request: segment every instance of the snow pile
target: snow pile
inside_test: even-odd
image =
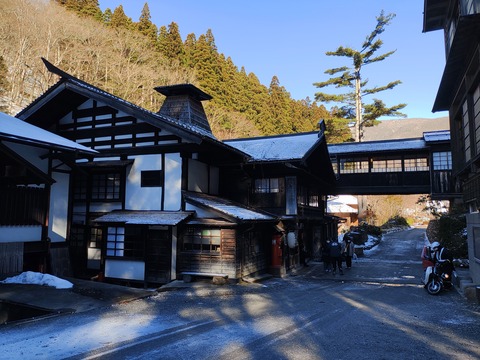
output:
[[[26,271],[16,276],[8,278],[0,282],[1,283],[32,284],[49,286],[54,287],[57,289],[68,289],[73,287],[73,284],[67,280],[61,279],[52,275],[39,273],[30,271]]]

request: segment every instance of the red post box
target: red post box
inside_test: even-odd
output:
[[[280,268],[282,265],[282,238],[283,238],[282,234],[276,234],[273,236],[272,243],[272,262],[271,264],[272,268]]]

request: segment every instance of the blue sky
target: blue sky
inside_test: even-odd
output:
[[[402,84],[392,90],[381,92],[376,95],[390,107],[399,103],[408,103],[403,111],[410,118],[432,118],[447,116],[447,112],[431,113],[445,63],[443,32],[422,33],[423,19],[423,0],[339,0],[335,1],[319,0],[298,0],[294,2],[285,0],[149,0],[148,2],[153,22],[159,27],[163,25],[167,26],[172,22],[177,22],[183,41],[190,32],[198,36],[211,29],[219,52],[230,57],[238,68],[244,66],[246,71],[255,73],[262,84],[269,86],[273,76],[277,76],[280,82],[294,99],[314,98],[315,92],[319,91],[312,83],[327,80],[326,69],[350,64],[346,59],[324,55],[328,51],[335,51],[339,45],[358,49],[376,25],[376,18],[382,9],[386,14],[393,13],[397,15],[380,37],[384,43],[377,55],[396,49],[395,54],[383,61],[365,67],[362,73],[363,79],[369,79],[369,87],[386,85],[390,81],[401,80]],[[146,0],[98,0],[102,11],[109,7],[113,10],[122,3],[125,13],[137,22]],[[334,88],[324,88],[324,92],[333,92]],[[365,102],[369,102],[370,98],[365,98]]]

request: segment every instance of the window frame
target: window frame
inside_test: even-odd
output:
[[[259,194],[279,193],[280,191],[280,178],[257,178],[255,179],[254,180],[254,190],[253,188],[254,193]]]
[[[408,157],[404,158],[404,171],[407,172],[430,171],[429,160],[427,156],[422,157],[418,156],[416,157]]]
[[[371,157],[371,173],[382,173],[399,172],[403,172],[403,163],[401,157],[392,157],[385,156],[381,157]]]
[[[187,226],[184,233],[183,238],[183,243],[182,247],[183,251],[197,253],[216,255],[220,255],[222,251],[222,229],[213,227],[203,227]]]
[[[442,170],[452,170],[452,152],[450,151],[437,151],[432,153],[433,170],[435,171]]]
[[[368,157],[364,157],[360,158],[344,158],[340,159],[339,164],[339,174],[346,174],[369,173],[369,161]]]
[[[145,248],[144,233],[141,227],[137,226],[128,226],[117,224],[111,224],[107,226],[105,242],[105,253],[107,258],[117,258],[133,260],[144,260],[145,254]]]

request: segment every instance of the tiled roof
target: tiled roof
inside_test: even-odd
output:
[[[209,195],[191,192],[187,192],[185,195],[185,200],[195,205],[200,205],[215,210],[228,216],[242,221],[273,221],[277,219],[272,215],[267,214],[258,210],[254,210],[242,205],[229,200]]]

